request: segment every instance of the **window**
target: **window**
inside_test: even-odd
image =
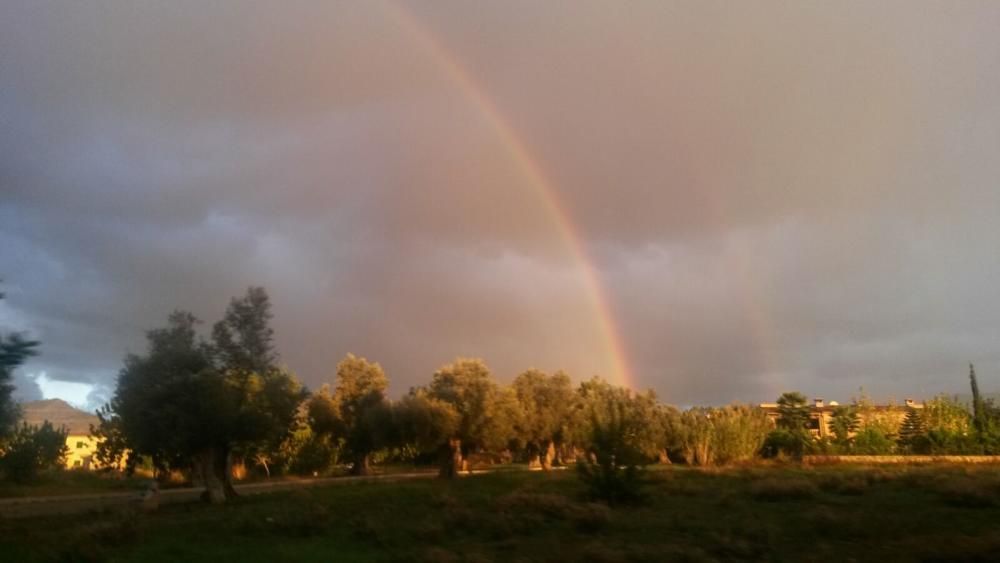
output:
[[[76,448],[79,449],[85,448],[86,446],[85,442],[79,441],[76,444]]]
[[[75,460],[73,466],[76,467],[81,467],[82,465],[82,461],[80,460]]]

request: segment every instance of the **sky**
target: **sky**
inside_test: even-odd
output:
[[[188,309],[210,326],[249,285],[268,288],[281,361],[312,389],[332,379],[337,361],[350,351],[382,363],[397,395],[428,380],[436,368],[458,357],[483,357],[502,382],[527,368],[564,369],[578,381],[597,374],[680,405],[765,401],[788,389],[845,402],[862,387],[879,400],[966,391],[968,362],[975,362],[983,390],[1000,390],[1000,103],[1000,2],[494,2],[181,2],[7,2],[0,6],[0,275],[7,298],[0,303],[0,329],[27,331],[42,342],[40,353],[17,372],[19,398],[61,397],[91,409],[108,399],[125,354],[144,352],[144,331],[163,325],[170,310]]]

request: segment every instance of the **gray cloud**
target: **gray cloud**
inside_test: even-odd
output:
[[[25,402],[39,400],[43,398],[42,390],[35,380],[23,373],[16,373],[14,379],[15,388],[12,396],[16,402]]]
[[[383,361],[400,393],[458,354],[484,356],[503,379],[526,367],[565,368],[579,378],[613,368],[582,274],[554,218],[478,105],[397,18],[392,4],[133,3],[93,2],[0,7],[0,176],[0,262],[10,293],[0,325],[31,330],[44,342],[43,354],[24,368],[59,380],[93,382],[104,397],[125,352],[142,350],[144,333],[175,307],[190,309],[210,323],[249,284],[271,289],[283,359],[312,387],[329,378],[337,358],[350,350]],[[792,387],[843,400],[861,384],[883,396],[960,390],[965,361],[976,361],[986,380],[1000,367],[996,298],[1000,154],[1000,46],[993,37],[1000,10],[989,4],[896,3],[741,7],[726,3],[606,3],[466,5],[433,3],[404,4],[401,9],[440,44],[483,90],[549,177],[602,282],[638,383],[682,404],[765,399]]]

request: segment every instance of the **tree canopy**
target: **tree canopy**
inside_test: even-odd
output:
[[[391,417],[386,396],[388,380],[380,365],[349,353],[338,365],[336,371],[336,385],[332,393],[326,385],[308,401],[309,418],[314,431],[342,441],[344,449],[352,458],[352,473],[359,475],[368,474],[369,457],[373,451],[387,443]]]
[[[552,464],[556,445],[567,441],[570,427],[574,396],[573,388],[569,376],[563,372],[557,372],[550,376],[539,370],[532,369],[519,374],[513,381],[512,386],[520,411],[515,422],[518,437],[528,449],[532,457],[537,457],[542,467],[547,470]]]
[[[467,453],[483,449],[499,449],[505,446],[512,435],[517,415],[516,399],[508,389],[501,388],[493,378],[489,369],[482,360],[459,358],[454,362],[443,367],[434,373],[426,392],[429,397],[450,405],[458,415],[458,423],[449,444],[456,455],[451,458],[457,461]],[[452,470],[459,469],[453,466]]]
[[[263,288],[251,288],[244,297],[232,301],[222,321],[214,326],[212,342],[206,342],[197,333],[198,319],[188,312],[176,311],[169,316],[167,326],[147,332],[147,350],[145,355],[129,355],[118,377],[117,388],[108,408],[102,412],[102,428],[97,432],[117,436],[116,443],[133,454],[150,456],[158,468],[190,467],[205,486],[212,501],[220,502],[236,493],[231,484],[233,453],[248,455],[261,449],[275,448],[289,433],[305,391],[293,375],[273,365],[276,355],[271,344],[270,305]]]

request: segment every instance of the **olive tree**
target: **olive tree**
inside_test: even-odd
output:
[[[520,412],[516,422],[518,436],[523,441],[532,460],[538,462],[544,470],[550,469],[556,453],[556,446],[563,442],[568,431],[574,394],[569,377],[564,372],[558,372],[550,376],[539,370],[532,369],[522,373],[515,378],[512,384]]]
[[[594,426],[611,413],[611,405],[620,410],[626,418],[623,427],[628,429],[627,441],[631,449],[640,453],[644,460],[651,460],[659,458],[666,442],[661,407],[654,392],[650,390],[638,393],[625,388],[613,385],[598,376],[581,383],[576,390],[572,410],[573,439],[576,446],[586,451],[592,449]]]
[[[423,388],[413,390],[391,406],[392,422],[392,431],[390,442],[397,446],[408,446],[423,454],[439,454],[442,476],[453,477],[462,461],[460,447],[451,447],[451,443],[459,433],[460,415],[450,403],[431,397]]]
[[[336,385],[331,394],[328,385],[308,401],[309,424],[317,434],[326,435],[342,442],[344,451],[352,461],[351,473],[355,475],[365,475],[369,473],[369,461],[372,452],[384,444],[388,421],[387,415],[380,412],[388,409],[386,394],[388,380],[380,364],[349,354],[338,364],[336,371]]]
[[[214,326],[212,343],[205,341],[197,333],[198,320],[190,313],[178,311],[170,315],[167,326],[147,332],[147,352],[143,355],[129,354],[118,377],[116,390],[108,408],[102,410],[101,432],[119,437],[118,444],[136,455],[150,456],[157,467],[191,468],[197,481],[205,485],[207,498],[213,502],[222,502],[236,494],[232,484],[232,457],[275,448],[286,438],[293,426],[298,408],[306,393],[292,374],[274,365],[277,355],[272,344],[270,303],[263,288],[251,288],[244,297],[232,301],[223,319]]]
[[[450,462],[442,467],[441,476],[446,477],[455,476],[460,469],[465,458],[470,452],[505,448],[513,434],[513,426],[516,420],[516,401],[510,391],[501,388],[495,381],[483,360],[460,358],[436,371],[426,392],[428,397],[450,405],[458,415],[458,424],[453,434],[448,438],[449,458]]]

